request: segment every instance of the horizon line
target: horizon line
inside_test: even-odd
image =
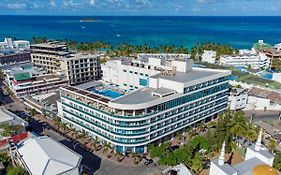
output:
[[[53,14],[48,15],[32,14],[0,14],[0,16],[40,16],[44,17],[53,16],[70,17],[281,17],[281,15],[262,15],[264,16],[256,15],[51,15]]]

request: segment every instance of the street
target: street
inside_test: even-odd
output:
[[[106,158],[102,158],[90,152],[78,145],[74,149],[73,145],[75,145],[72,141],[68,139],[54,131],[50,129],[46,129],[46,125],[45,122],[39,121],[32,118],[31,124],[34,133],[38,135],[43,135],[43,130],[45,134],[61,143],[67,147],[81,155],[82,155],[83,159],[82,160],[82,164],[90,170],[91,174],[100,175],[154,175],[162,173],[160,167],[153,167],[144,165],[134,166],[128,166],[121,163],[115,162]],[[22,114],[21,115],[22,118],[27,112],[24,105],[20,101],[16,99],[15,101],[8,96],[3,95],[2,90],[0,90],[0,100],[1,106],[12,111],[13,112]],[[1,83],[2,86],[2,80]]]

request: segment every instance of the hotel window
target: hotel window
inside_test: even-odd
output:
[[[133,73],[133,71],[128,71],[131,73]]]
[[[142,76],[145,74],[141,73],[139,74]]]
[[[142,77],[139,81],[139,84],[142,86],[147,86],[148,85],[148,81],[146,79],[142,79]]]
[[[124,69],[123,72],[127,72],[128,71]]]
[[[144,75],[147,77],[150,75],[146,74]]]
[[[136,72],[134,72],[134,74],[139,74]]]
[[[128,85],[124,83],[123,85],[126,86]]]

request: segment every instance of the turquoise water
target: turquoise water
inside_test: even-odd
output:
[[[107,97],[114,99],[120,97],[124,95],[124,94],[108,89],[100,90],[98,90],[94,87],[88,89],[90,90],[90,91],[104,96]]]
[[[148,17],[92,17],[98,20],[95,22],[80,22],[80,19],[85,17],[70,16],[66,17],[62,16],[0,16],[0,39],[9,36],[21,39],[26,39],[31,40],[33,36],[44,36],[53,39],[65,39],[81,41],[90,41],[101,40],[115,44],[119,42],[126,42],[130,44],[142,44],[146,43],[152,46],[157,46],[163,44],[167,44],[180,46],[191,47],[196,43],[207,42],[215,42],[232,45],[237,48],[250,48],[257,40],[262,39],[269,43],[273,44],[281,42],[281,17]]]
[[[261,76],[266,79],[271,80],[272,80],[273,76],[273,74],[271,73],[263,73]]]

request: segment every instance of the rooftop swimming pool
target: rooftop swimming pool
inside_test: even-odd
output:
[[[110,89],[103,89],[99,90],[95,88],[97,87],[93,87],[88,89],[89,91],[103,96],[108,97],[112,99],[114,99],[122,96],[125,95],[121,93]]]

